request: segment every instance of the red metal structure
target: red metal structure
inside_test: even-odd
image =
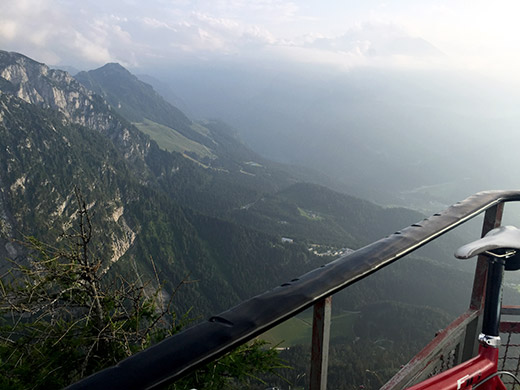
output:
[[[326,390],[326,385],[331,296],[339,291],[399,259],[480,214],[485,213],[482,236],[501,224],[504,202],[520,201],[520,191],[493,191],[479,193],[459,202],[447,209],[321,267],[246,301],[195,326],[173,336],[152,347],[71,386],[71,389],[101,388],[120,389],[150,389],[161,388],[255,337],[314,305],[313,347],[310,380],[310,390]],[[381,388],[385,390],[414,389],[471,389],[480,375],[484,377],[497,369],[506,369],[516,375],[520,368],[518,357],[520,349],[520,324],[509,319],[500,324],[501,337],[505,343],[499,352],[479,346],[478,335],[482,326],[483,309],[488,261],[483,255],[478,257],[469,309],[442,331],[416,356]],[[504,307],[502,313],[508,316],[520,314],[520,307]],[[495,378],[486,383],[487,388],[502,389],[502,384]],[[451,377],[446,386],[441,382]],[[448,370],[452,370],[442,376],[437,375]]]
[[[491,380],[483,384],[483,389],[506,389],[499,376],[491,376],[497,372],[498,354],[498,349],[494,348],[481,346],[477,357],[460,364],[453,368],[441,374],[436,375],[408,389],[413,390],[424,390],[428,389],[433,390],[439,389],[450,390],[468,389],[488,378]]]
[[[469,310],[458,318],[442,332],[382,388],[386,390],[407,388],[411,390],[438,389],[470,389],[476,386],[486,389],[506,389],[504,383],[510,385],[516,385],[513,376],[517,376],[520,368],[519,344],[516,336],[520,331],[520,323],[512,321],[500,321],[499,330],[503,341],[500,349],[491,347],[482,343],[477,344],[477,336],[482,323],[484,304],[486,296],[486,276],[489,271],[488,262],[483,254],[478,259]],[[486,214],[482,231],[482,236],[500,225],[503,211],[503,204],[488,210]],[[519,307],[502,307],[501,314],[510,316],[520,314]],[[501,379],[497,372],[506,370],[508,375]],[[478,344],[478,352],[474,351]]]

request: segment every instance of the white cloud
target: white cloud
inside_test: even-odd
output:
[[[16,22],[7,20],[0,24],[0,35],[3,39],[8,41],[12,40],[16,37],[18,28]]]
[[[225,18],[218,18],[199,12],[195,12],[193,15],[194,19],[199,22],[199,23],[216,30],[233,33],[241,30],[240,23],[234,20]]]
[[[439,56],[442,53],[430,43],[421,38],[411,36],[401,29],[394,25],[390,24],[384,24],[364,23],[342,35],[333,37],[318,37],[310,42],[307,38],[305,46],[329,51],[340,52],[350,52],[355,53],[369,57],[385,57],[398,56],[421,57]]]
[[[145,17],[141,19],[142,23],[147,26],[156,29],[164,28],[169,30],[176,31],[176,29],[172,27],[167,23],[154,18],[149,17]]]
[[[60,62],[82,68],[102,65],[107,60],[135,66],[160,60],[167,62],[184,58],[194,60],[232,56],[238,59],[276,60],[280,56],[302,62],[335,63],[341,66],[372,66],[437,67],[479,70],[514,75],[520,62],[520,29],[516,20],[518,5],[510,0],[499,0],[492,4],[479,0],[469,3],[444,0],[382,4],[377,0],[324,2],[279,0],[150,0],[145,3],[133,0],[84,0],[80,3],[64,0],[3,0],[0,16],[0,48],[22,52],[44,62]]]
[[[87,38],[82,34],[77,31],[74,35],[74,40],[67,42],[67,46],[72,50],[77,52],[80,56],[89,62],[98,63],[103,63],[111,61],[111,56],[107,48],[102,45],[101,43],[97,43]]]
[[[220,14],[235,15],[239,14],[243,16],[247,16],[247,19],[253,23],[258,23],[267,20],[270,22],[285,22],[293,20],[298,17],[300,7],[296,2],[284,0],[207,0],[201,2],[204,9],[211,9]]]
[[[277,43],[278,41],[274,35],[267,30],[264,29],[257,26],[253,26],[246,29],[242,35],[243,41],[246,45],[253,44],[253,45],[258,44],[273,45]]]

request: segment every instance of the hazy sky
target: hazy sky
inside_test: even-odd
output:
[[[210,61],[228,59],[235,61],[268,61],[279,60],[330,64],[347,69],[360,66],[473,70],[502,77],[520,79],[516,74],[520,64],[520,3],[513,0],[486,1],[474,0],[470,1],[398,0],[393,1],[355,0],[290,1],[286,0],[145,0],[2,0],[0,7],[0,49],[20,52],[52,65],[72,65],[82,69],[100,66],[107,62],[115,61],[132,68],[186,61]]]

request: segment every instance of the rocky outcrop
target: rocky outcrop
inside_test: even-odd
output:
[[[150,140],[133,126],[111,110],[110,106],[99,96],[88,90],[66,72],[50,68],[27,57],[17,53],[0,51],[0,92],[18,97],[26,102],[40,107],[58,110],[64,116],[65,120],[93,129],[109,137],[120,150],[124,150],[125,155],[128,160],[136,162],[141,166],[143,177],[147,176],[142,164],[150,148]]]
[[[26,257],[26,250],[16,242],[21,234],[36,234],[44,240],[42,223],[58,232],[66,232],[75,225],[77,205],[72,186],[78,184],[87,195],[97,191],[105,192],[107,204],[106,208],[96,211],[101,219],[100,228],[109,232],[104,243],[112,264],[117,261],[131,248],[137,235],[128,225],[123,217],[125,201],[118,192],[111,194],[107,188],[95,189],[102,186],[102,181],[114,175],[117,169],[106,153],[99,153],[95,166],[99,165],[95,178],[90,173],[90,180],[85,172],[94,168],[76,160],[82,152],[88,153],[86,144],[93,141],[85,131],[79,136],[74,134],[78,124],[87,127],[110,138],[126,160],[140,170],[139,177],[146,181],[151,175],[147,169],[144,160],[150,146],[150,141],[122,119],[112,113],[103,100],[83,87],[66,72],[55,70],[15,53],[0,52],[0,141],[2,152],[0,156],[0,271],[9,266],[6,258],[22,263]],[[68,170],[60,171],[55,168],[69,166]],[[63,177],[68,173],[72,177]]]

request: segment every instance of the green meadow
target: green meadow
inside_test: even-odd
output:
[[[299,345],[310,345],[312,334],[312,310],[308,310],[290,319],[261,335],[260,338],[267,341],[271,344],[284,348]],[[360,313],[354,312],[344,312],[332,317],[331,326],[331,341],[338,340],[342,338],[354,338],[354,324]]]
[[[181,153],[188,152],[196,153],[200,157],[204,157],[215,158],[214,154],[205,146],[189,139],[178,132],[171,128],[146,119],[141,123],[133,123],[137,128],[155,140],[160,147],[168,151],[173,151]]]

